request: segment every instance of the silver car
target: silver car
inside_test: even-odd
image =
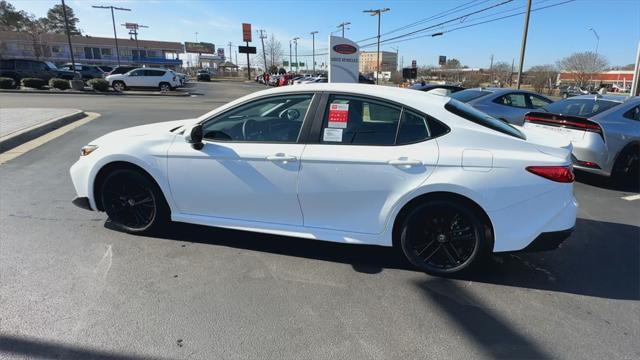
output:
[[[542,108],[553,102],[553,100],[533,92],[508,88],[472,88],[450,94],[450,97],[468,104],[483,112],[501,120],[517,125],[523,125],[524,121],[524,115],[529,112]]]
[[[542,128],[556,133],[560,133],[570,138],[573,144],[574,168],[605,176],[617,176],[620,180],[631,179],[638,180],[640,144],[640,97],[625,98],[620,96],[582,95],[573,97],[548,105],[543,111],[528,113],[525,117],[525,127]]]

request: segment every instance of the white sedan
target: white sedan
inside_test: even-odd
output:
[[[410,262],[425,272],[442,275],[467,270],[493,252],[552,249],[568,237],[575,224],[577,205],[574,197],[570,142],[559,137],[511,126],[450,98],[405,89],[354,84],[312,84],[259,91],[222,106],[198,118],[145,125],[112,132],[82,148],[80,159],[71,167],[71,176],[78,196],[73,203],[86,209],[105,211],[113,223],[129,233],[150,233],[161,230],[164,224],[174,221],[353,244],[369,244],[400,247]]]

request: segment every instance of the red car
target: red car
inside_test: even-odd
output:
[[[285,74],[280,77],[278,81],[278,86],[283,86],[288,85],[290,84],[290,80],[294,77],[290,74]]]

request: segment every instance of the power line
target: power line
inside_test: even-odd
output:
[[[447,30],[434,33],[425,34],[403,39],[392,41],[392,39],[383,40],[380,42],[388,45],[423,38],[436,36],[462,29],[485,24],[524,14],[527,11],[522,11],[517,13],[500,17],[456,27]],[[552,4],[545,6],[539,7],[530,11],[532,12],[549,8],[576,1],[574,0],[568,0],[558,3]],[[361,48],[370,47],[376,45],[376,43],[372,43],[360,46]]]

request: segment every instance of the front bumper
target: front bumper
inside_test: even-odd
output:
[[[574,228],[571,228],[566,230],[547,232],[542,233],[535,239],[525,248],[520,251],[524,252],[533,252],[553,250],[558,248],[573,232]]]
[[[73,204],[80,208],[91,211],[93,210],[91,207],[89,199],[86,197],[77,197],[72,200],[72,202]]]

